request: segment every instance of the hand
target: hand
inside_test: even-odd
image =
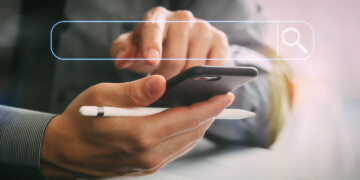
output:
[[[206,101],[200,102],[187,107],[179,107],[170,109],[154,115],[138,117],[85,117],[79,114],[79,108],[84,105],[127,107],[140,107],[147,106],[161,97],[165,90],[165,81],[162,76],[154,75],[136,81],[125,83],[102,83],[89,88],[76,97],[63,113],[52,119],[45,130],[41,153],[41,168],[44,174],[49,177],[78,178],[102,178],[118,176],[141,175],[157,172],[161,167],[185,153],[194,147],[212,123],[214,117],[232,102],[233,98],[232,93],[213,97]]]
[[[199,58],[204,59],[215,58],[213,59],[227,58],[228,54],[228,43],[227,36],[221,31],[212,26],[206,21],[195,18],[190,11],[185,10],[172,12],[160,7],[156,7],[147,12],[142,20],[147,21],[193,21],[191,22],[146,22],[137,24],[134,30],[128,33],[122,34],[114,41],[111,47],[111,56],[114,58],[144,58],[149,60],[119,60],[115,61],[115,66],[120,69],[128,69],[135,72],[142,73],[160,74],[168,79],[182,71],[194,66],[203,65],[209,65],[220,66],[225,64],[225,60],[184,60],[187,58]],[[164,60],[160,61],[160,58],[180,58],[183,60]]]

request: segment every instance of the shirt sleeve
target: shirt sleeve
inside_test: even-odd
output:
[[[42,140],[47,123],[56,115],[17,108],[4,106],[0,105],[0,176],[9,178],[10,179],[46,179],[43,175],[40,169],[40,156]]]

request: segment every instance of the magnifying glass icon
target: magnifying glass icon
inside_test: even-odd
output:
[[[290,28],[286,28],[282,33],[282,40],[285,45],[290,46],[298,46],[300,49],[301,50],[306,54],[308,53],[308,50],[299,42],[301,37],[300,33],[297,28],[292,27],[288,27]],[[297,35],[297,40],[291,43],[290,43],[284,39],[286,38],[284,37],[287,32],[295,32]]]

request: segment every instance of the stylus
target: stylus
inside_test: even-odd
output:
[[[94,106],[82,106],[79,111],[83,116],[110,116],[114,117],[119,116],[123,117],[132,116],[144,116],[151,115],[159,113],[168,109],[169,108],[144,107],[146,108],[126,108],[110,107],[106,106],[102,107]],[[225,109],[215,118],[218,119],[229,119],[236,120],[255,116],[255,113],[239,109]]]

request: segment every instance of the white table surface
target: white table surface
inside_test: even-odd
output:
[[[241,179],[252,180],[348,180],[360,179],[360,170],[357,157],[360,157],[354,146],[360,144],[348,133],[357,131],[359,126],[344,123],[344,116],[337,112],[339,107],[328,102],[307,103],[303,106],[294,107],[293,116],[284,129],[275,144],[270,149],[266,149],[254,147],[217,147],[211,142],[205,139],[201,140],[198,146],[184,156],[167,165],[158,172],[154,174],[146,176],[131,178],[113,178],[116,180],[124,179],[141,180],[184,180],[203,179],[210,180],[214,179],[233,180]]]
[[[283,153],[279,153],[269,150],[261,148],[237,146],[239,147],[217,147],[211,142],[203,138],[195,148],[184,156],[169,164],[156,173],[151,175],[133,178],[114,178],[117,179],[131,179],[148,180],[152,179],[161,180],[166,180],[202,179],[240,179],[244,178],[259,179],[268,179],[269,176],[277,176],[275,170],[273,172],[274,164],[279,164],[279,162],[286,160],[287,155]]]

